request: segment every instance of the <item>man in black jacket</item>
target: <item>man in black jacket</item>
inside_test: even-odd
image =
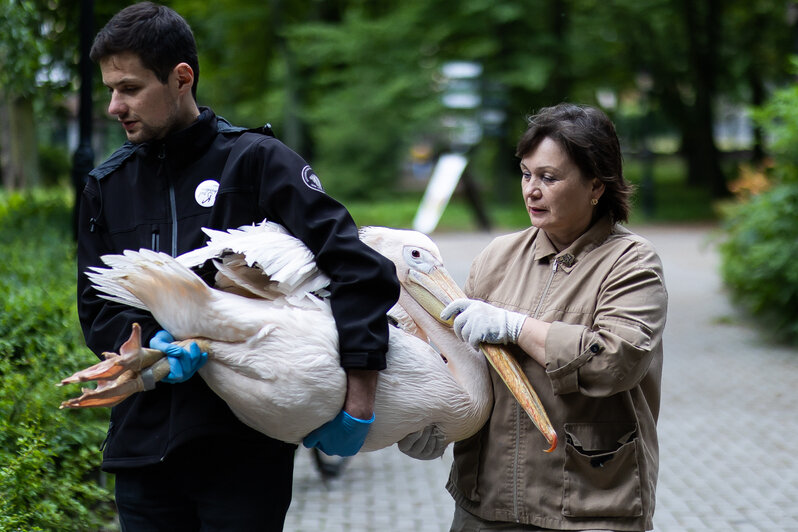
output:
[[[116,474],[116,499],[123,530],[281,530],[291,497],[294,445],[273,440],[243,425],[198,376],[193,376],[203,360],[198,351],[178,348],[149,313],[101,299],[85,277],[87,267],[101,265],[100,256],[129,249],[149,248],[176,256],[205,244],[202,227],[225,229],[269,220],[280,223],[312,250],[319,266],[330,278],[331,303],[339,334],[341,365],[346,369],[348,386],[343,412],[314,433],[311,442],[329,454],[352,455],[362,446],[372,417],[377,371],[385,368],[388,334],[385,314],[399,295],[393,264],[358,241],[356,226],[345,208],[326,194],[309,164],[266,131],[237,128],[195,102],[199,69],[195,42],[188,24],[173,10],[144,1],[118,12],[97,35],[91,53],[110,92],[109,113],[117,117],[129,140],[91,174],[82,196],[79,218],[78,261],[78,307],[86,343],[96,353],[118,349],[130,333],[133,322],[141,324],[143,341],[168,353],[172,373],[154,389],[134,395],[112,409],[102,468]]]

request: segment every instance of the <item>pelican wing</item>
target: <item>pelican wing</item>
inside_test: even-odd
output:
[[[104,255],[100,258],[109,268],[89,267],[86,274],[102,297],[108,300],[127,305],[144,310],[149,310],[148,306],[136,295],[130,292],[126,285],[127,274],[130,270],[138,268],[142,262],[153,268],[163,267],[169,269],[168,256],[164,254],[143,249],[138,253],[126,250],[121,254],[109,255]]]
[[[317,268],[313,253],[299,240],[291,235],[281,226],[272,222],[265,221],[260,224],[222,231],[203,229],[210,239],[206,246],[177,257],[178,262],[188,267],[198,266],[211,259],[215,260],[217,269],[226,280],[222,284],[231,283],[253,294],[270,299],[274,299],[274,292],[284,295],[322,292],[329,284],[329,278]],[[250,268],[257,268],[266,276],[259,283],[251,274]]]

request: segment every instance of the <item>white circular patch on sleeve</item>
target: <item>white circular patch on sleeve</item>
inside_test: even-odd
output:
[[[306,165],[302,170],[302,179],[305,184],[310,188],[316,190],[320,192],[324,192],[320,179],[316,175],[310,166]]]
[[[214,180],[205,180],[198,185],[195,191],[195,199],[200,206],[206,207],[210,207],[214,205],[219,186],[218,182]]]

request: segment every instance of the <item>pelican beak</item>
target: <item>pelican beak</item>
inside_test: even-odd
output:
[[[549,444],[549,448],[544,452],[553,452],[557,445],[557,435],[537,394],[514,356],[499,345],[482,343],[480,349],[519,403]]]
[[[490,344],[482,344],[479,348],[515,398],[547,441],[549,447],[545,452],[551,452],[557,447],[557,435],[537,394],[514,356],[501,346]],[[456,299],[467,297],[442,265],[436,265],[426,272],[410,269],[406,280],[402,284],[406,291],[432,316],[440,322],[452,327],[453,319],[446,321],[440,319],[440,314],[444,307]]]
[[[467,297],[442,265],[438,265],[425,272],[414,270],[408,272],[407,280],[401,284],[407,291],[426,311],[438,321],[452,327],[453,319],[447,321],[441,320],[440,314],[447,305],[456,299]]]

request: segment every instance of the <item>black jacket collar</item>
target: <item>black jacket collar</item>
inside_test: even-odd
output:
[[[168,159],[169,164],[181,166],[189,163],[207,150],[217,134],[217,117],[211,109],[206,107],[201,107],[197,120],[188,127],[170,134],[163,139],[141,144],[141,149],[143,157]]]

